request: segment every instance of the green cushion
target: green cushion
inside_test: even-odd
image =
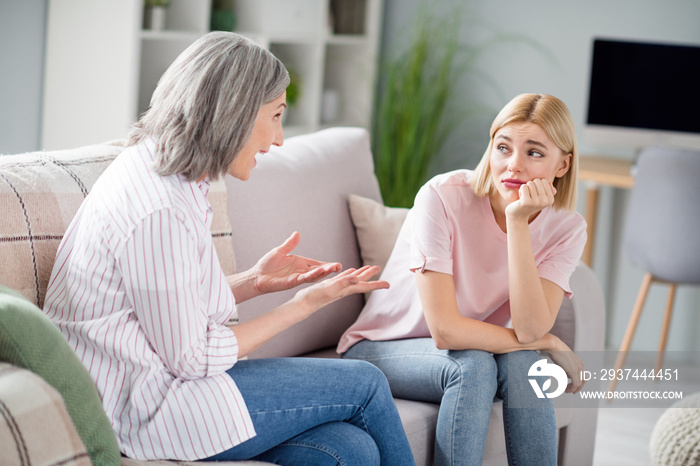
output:
[[[58,329],[38,308],[13,290],[0,285],[0,360],[32,371],[40,376],[60,393],[77,430],[88,451],[94,465],[120,465],[121,456],[115,435],[105,413],[97,390],[91,377]]]

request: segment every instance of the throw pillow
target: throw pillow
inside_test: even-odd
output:
[[[349,198],[349,207],[352,221],[356,231],[363,265],[378,265],[383,269],[390,256],[399,233],[409,209],[386,207],[381,203],[374,200],[353,194]]]
[[[700,391],[676,402],[659,417],[652,431],[649,447],[652,463],[656,465],[695,465],[700,464]]]
[[[101,465],[119,465],[121,456],[115,435],[104,411],[98,392],[91,377],[56,326],[34,305],[12,290],[0,285],[0,360],[29,370],[40,376],[60,393],[77,431],[86,447],[93,463]]]
[[[3,413],[0,417],[0,465],[50,465],[93,466],[89,455],[67,411],[61,395],[40,377],[32,372],[4,362],[0,362],[0,409]]]
[[[0,283],[20,292],[35,305],[42,307],[48,283],[59,244],[67,227],[98,177],[124,148],[119,142],[83,147],[69,150],[46,152],[42,151],[17,155],[0,156],[0,202],[3,207],[3,216],[0,222],[0,255],[3,265],[0,269]]]

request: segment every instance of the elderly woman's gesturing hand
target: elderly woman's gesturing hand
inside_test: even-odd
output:
[[[371,281],[371,278],[379,273],[381,267],[375,266],[365,266],[358,269],[348,269],[332,277],[298,291],[293,299],[265,314],[231,327],[238,339],[239,357],[249,354],[270,339],[293,325],[305,319],[323,307],[346,296],[356,293],[362,293],[384,288],[389,288],[389,283],[385,281]]]
[[[296,296],[301,299],[314,310],[318,309],[346,296],[357,293],[363,293],[381,289],[389,288],[389,283],[385,281],[371,281],[371,278],[378,274],[381,269],[377,266],[365,266],[358,269],[348,269],[338,274],[312,286],[299,291]]]
[[[290,289],[302,284],[314,282],[341,270],[341,264],[324,262],[289,254],[300,243],[300,236],[299,232],[294,232],[283,244],[264,255],[252,269],[255,279],[254,286],[258,295]]]

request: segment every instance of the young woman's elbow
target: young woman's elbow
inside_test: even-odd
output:
[[[516,337],[519,343],[523,345],[529,345],[535,342],[545,335],[540,335],[536,332],[530,331],[519,331],[514,328]]]
[[[437,339],[433,338],[435,345],[438,350],[448,350],[450,349],[450,345],[443,339]]]
[[[520,344],[527,345],[534,343],[544,337],[551,329],[553,325],[553,321],[551,324],[547,323],[520,322],[518,323],[514,323],[513,330],[517,339]]]
[[[431,336],[437,349],[442,350],[448,350],[452,348],[452,340],[450,336],[450,333],[446,331],[446,329],[439,328],[437,329],[431,329]]]

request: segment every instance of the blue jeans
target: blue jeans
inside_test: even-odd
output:
[[[396,408],[385,377],[377,368],[363,361],[346,361],[334,359],[282,358],[241,360],[227,372],[235,381],[245,400],[257,433],[255,437],[206,460],[225,461],[250,459],[280,464],[297,465],[411,465],[415,463]]]
[[[431,337],[390,341],[361,341],[349,349],[342,357],[369,361],[385,373],[394,396],[399,398],[440,403],[436,433],[434,465],[482,465],[492,405],[496,397],[503,400],[503,414],[508,460],[510,465],[557,465],[556,427],[553,407],[550,399],[538,400],[528,381],[528,368],[540,358],[535,351],[520,351],[503,354],[494,354],[477,350],[454,351],[437,349]],[[519,397],[518,403],[537,402],[537,407],[513,408],[508,405],[516,402],[514,397]],[[533,406],[530,404],[515,404],[519,406]]]

